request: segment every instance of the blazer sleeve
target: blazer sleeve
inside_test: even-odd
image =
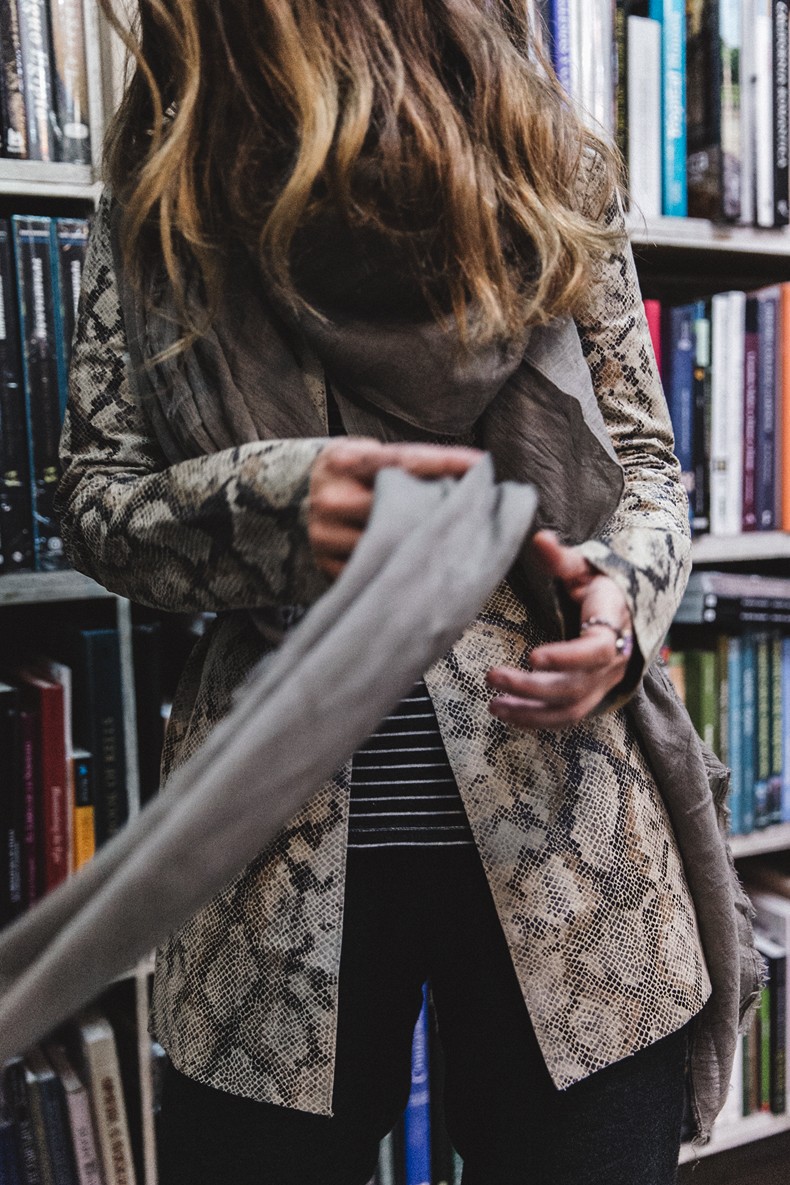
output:
[[[624,488],[618,507],[598,538],[582,543],[579,549],[592,565],[613,579],[625,595],[632,617],[636,642],[644,664],[649,665],[658,653],[684,591],[691,567],[691,554],[688,497],[680,477],[680,466],[674,454],[673,432],[651,342],[631,249],[626,236],[621,204],[617,198],[609,204],[604,216],[607,223],[622,234],[622,243],[600,266],[600,272],[575,320],[603,417],[624,474]],[[632,689],[642,670],[631,668],[624,690]]]
[[[215,611],[310,604],[327,586],[313,561],[306,530],[306,500],[311,466],[325,439],[298,439],[254,442],[174,464],[169,463],[154,437],[128,377],[126,341],[112,254],[106,201],[101,203],[88,249],[70,373],[70,393],[61,442],[62,476],[56,497],[66,550],[74,566],[110,589],[139,602],[172,611]]]

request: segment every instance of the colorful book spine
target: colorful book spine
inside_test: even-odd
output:
[[[665,216],[686,217],[688,213],[686,174],[687,143],[686,136],[686,23],[685,0],[651,0],[649,15],[660,22],[662,27],[662,128],[663,150],[663,212]]]
[[[693,330],[695,311],[695,305],[664,307],[662,327],[662,355],[666,360],[664,386],[675,438],[675,452],[681,466],[681,478],[690,500],[689,507],[690,516],[694,492],[693,488],[694,478],[694,400],[693,381],[695,352]]]
[[[0,571],[9,572],[32,569],[34,565],[31,493],[23,368],[21,355],[14,266],[9,223],[0,218],[0,551],[2,555]]]
[[[773,156],[774,170],[774,225],[785,226],[790,222],[790,172],[788,168],[788,134],[790,130],[790,108],[788,89],[790,78],[788,71],[790,55],[788,20],[790,0],[773,0],[773,34],[774,116]]]
[[[693,397],[694,415],[693,438],[693,458],[694,480],[692,512],[692,528],[695,533],[708,532],[710,525],[710,456],[711,434],[711,327],[709,306],[704,300],[695,303],[693,331],[695,351],[693,377]]]
[[[22,709],[19,714],[21,747],[21,789],[24,817],[24,828],[22,846],[23,901],[26,908],[32,905],[39,899],[39,864],[37,834],[39,813],[38,794],[38,762],[37,741],[39,730],[38,717],[35,712]]]
[[[757,525],[756,508],[756,456],[759,348],[758,327],[758,309],[756,297],[751,296],[746,299],[744,350],[743,393],[743,442],[741,528],[744,532],[755,530]]]
[[[74,799],[73,828],[74,867],[76,871],[91,859],[96,850],[95,817],[94,763],[93,755],[83,749],[76,749],[72,755]]]
[[[782,798],[784,747],[783,737],[785,689],[783,685],[784,674],[783,669],[782,638],[779,633],[771,634],[770,657],[771,703],[770,708],[771,732],[771,771],[769,787],[769,823],[773,824],[782,822]]]
[[[569,7],[568,0],[549,0],[547,12],[552,63],[558,79],[568,93],[571,93],[571,33]]]
[[[778,286],[756,293],[757,309],[758,373],[756,461],[756,517],[758,530],[774,530],[777,524],[778,484],[777,462],[778,446],[777,436],[778,362],[779,336],[778,327],[781,293]]]
[[[783,686],[782,711],[782,795],[781,817],[783,822],[790,822],[790,637],[783,637],[781,642],[782,682]]]
[[[7,0],[0,7],[0,51],[2,55],[0,89],[2,100],[2,118],[0,122],[2,129],[2,157],[25,159],[28,155],[27,117],[25,105],[23,64],[18,10],[16,0]]]
[[[745,634],[742,639],[742,748],[741,753],[742,771],[742,795],[741,818],[742,834],[748,834],[754,830],[755,818],[755,803],[754,796],[756,776],[757,745],[757,649],[755,636],[751,634]]]
[[[427,992],[427,985],[423,990],[423,1005],[414,1032],[412,1054],[411,1089],[404,1117],[406,1175],[404,1185],[431,1185],[430,1083],[429,1079],[428,1032],[429,1026]]]
[[[68,877],[70,845],[69,822],[70,815],[67,797],[67,776],[64,731],[65,712],[63,687],[59,684],[41,677],[33,670],[25,669],[19,672],[20,685],[37,717],[38,782],[41,825],[39,835],[40,854],[40,893],[49,892]]]
[[[764,828],[771,823],[770,791],[770,782],[772,769],[771,750],[771,714],[772,694],[770,664],[770,639],[768,634],[755,635],[756,661],[755,767],[754,800],[754,828]]]
[[[780,521],[782,530],[790,531],[790,284],[784,282],[781,286],[778,339],[782,364],[779,368],[780,403],[779,412],[780,426],[779,435],[783,458],[780,468],[781,477],[779,495],[781,506],[781,514]]]
[[[744,823],[743,740],[744,723],[743,718],[743,640],[739,637],[729,637],[727,647],[728,693],[728,712],[727,727],[729,762],[731,773],[730,795],[731,831],[736,835],[745,833],[747,829]]]
[[[662,307],[660,301],[653,299],[645,299],[643,303],[651,342],[653,349],[658,370],[663,379],[664,367],[663,363],[662,336],[661,328],[662,322]]]
[[[56,309],[59,297],[55,287],[57,272],[53,265],[51,246],[51,220],[44,217],[14,216],[12,220],[16,262],[28,431],[31,463],[36,570],[47,571],[65,567],[62,540],[54,511],[54,496],[59,474],[59,441],[62,417],[62,396],[59,384],[56,345]]]

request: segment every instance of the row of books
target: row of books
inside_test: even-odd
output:
[[[139,1120],[140,1106],[136,1040],[132,1025],[121,1015],[112,1024],[104,1013],[94,1008],[81,1015],[51,1042],[3,1066],[0,1090],[0,1179],[4,1185],[37,1185],[46,1181],[58,1185],[134,1185],[141,1173]],[[151,1055],[155,1083],[164,1055],[162,1048],[152,1042]]]
[[[687,706],[698,733],[731,770],[730,796],[731,832],[739,836],[775,823],[790,822],[790,637],[770,631],[746,632],[741,635],[720,635],[706,648],[674,649],[666,654],[670,676]]]
[[[413,1037],[411,1069],[411,1089],[406,1109],[401,1120],[381,1144],[377,1171],[370,1185],[460,1185],[463,1167],[460,1158],[452,1147],[445,1127],[442,1103],[443,1083],[443,1064],[437,1029],[427,984],[423,992],[423,1004]]]
[[[67,396],[68,368],[89,229],[88,220],[16,215],[9,222],[0,218],[0,573],[29,570],[51,571],[65,566],[61,536],[54,516],[53,501],[59,472],[58,443]]]
[[[127,762],[119,636],[116,628],[65,620],[56,627],[41,629],[45,656],[22,651],[13,661],[6,650],[0,672],[0,926],[9,922],[89,860],[95,849],[118,831],[128,817]],[[136,693],[136,726],[140,795],[143,804],[157,792],[163,734],[161,636],[160,622],[136,623],[132,631]]]
[[[2,156],[16,159],[91,164],[91,146],[83,0],[0,0],[0,128]]]
[[[538,0],[555,71],[569,93],[596,124],[616,140],[628,164],[633,203],[643,216],[690,216],[770,227],[787,225],[790,214],[788,171],[788,0]]]
[[[690,515],[693,531],[721,536],[760,530],[790,529],[790,454],[787,448],[790,431],[790,284],[780,284],[749,293],[734,291],[716,294],[711,299],[676,305],[646,299],[645,308],[675,434],[675,445],[690,503]]]

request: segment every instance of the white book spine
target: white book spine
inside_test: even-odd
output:
[[[743,333],[741,333],[740,364],[741,375],[737,393],[732,380],[738,351],[732,340],[732,329],[734,318],[730,297],[739,294],[719,293],[713,297],[711,314],[713,345],[711,419],[711,534],[739,534],[742,501],[741,484],[743,480],[743,421],[744,417],[743,374]]]
[[[741,222],[751,226],[755,221],[755,187],[756,183],[755,144],[756,129],[755,124],[756,95],[755,50],[753,38],[755,25],[756,0],[743,0],[740,60],[741,134]]]
[[[756,0],[754,35],[755,69],[755,123],[756,219],[758,226],[773,227],[775,221],[774,198],[773,141],[773,105],[774,101],[773,54],[773,31],[771,9],[771,0]]]
[[[728,295],[728,317],[729,323],[727,357],[728,445],[727,481],[728,485],[726,535],[736,535],[742,532],[743,491],[744,382],[746,293],[732,290]]]
[[[91,1100],[106,1185],[136,1185],[122,1084],[114,1036],[108,1020],[98,1016],[80,1022],[80,1033],[84,1059],[89,1079]]]
[[[582,0],[568,0],[568,12],[570,59],[570,94],[581,109],[583,102],[583,40],[582,17],[583,11]]]
[[[627,59],[630,65],[627,81],[628,95],[628,150],[629,180],[632,203],[637,213],[648,219],[659,218],[662,210],[661,74],[661,26],[659,22],[648,18],[629,16],[627,23]]]

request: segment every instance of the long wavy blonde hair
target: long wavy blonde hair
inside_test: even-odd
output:
[[[491,339],[575,309],[598,261],[614,242],[601,217],[620,180],[615,153],[582,124],[548,67],[530,25],[528,0],[139,0],[137,27],[126,39],[135,68],[106,142],[106,176],[123,209],[122,242],[126,265],[140,275],[148,263],[163,264],[176,292],[183,298],[184,264],[197,266],[205,308],[214,308],[221,299],[235,251],[251,252],[265,272],[294,303],[301,299],[293,279],[293,237],[329,210],[351,228],[364,228],[398,247],[435,308],[451,309],[464,335]],[[599,208],[583,212],[579,191],[590,152],[597,160]],[[109,19],[114,22],[110,0],[101,0]]]

